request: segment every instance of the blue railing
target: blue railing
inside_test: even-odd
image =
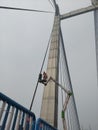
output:
[[[35,129],[38,130],[58,130],[52,126],[45,121],[40,118],[39,118],[36,123]]]
[[[8,97],[1,93],[0,94],[0,130],[35,130],[35,126],[36,120],[34,113],[33,113],[21,105],[19,105],[19,104]]]
[[[58,130],[52,126],[45,121],[39,118],[36,122],[36,119],[34,112],[33,114],[32,112],[21,105],[14,101],[12,99],[1,93],[0,94],[0,130]]]

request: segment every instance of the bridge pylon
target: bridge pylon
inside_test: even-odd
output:
[[[98,78],[98,9],[97,9],[95,10],[94,11],[94,16],[95,30],[95,40],[96,54],[96,59],[97,73],[97,80]],[[98,0],[92,0],[92,5],[97,6],[98,6]]]
[[[51,42],[49,54],[48,61],[47,69],[47,73],[49,77],[51,76],[57,81],[58,81],[59,67],[59,50],[60,28],[60,21],[59,10],[58,6],[55,1],[56,0],[54,0],[55,12],[54,22],[51,38]],[[52,125],[57,128],[58,116],[58,88],[56,83],[50,82],[46,87],[45,85],[43,96],[41,110],[41,116],[40,114],[41,118],[42,118]]]

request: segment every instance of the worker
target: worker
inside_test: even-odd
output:
[[[46,73],[47,72],[43,72],[43,82],[47,82],[47,79],[48,77]]]
[[[39,82],[43,81],[42,80],[42,74],[40,72],[39,77]]]
[[[43,85],[47,85],[47,80],[48,76],[47,76],[46,72],[43,72],[43,76],[42,74],[39,74],[39,82],[45,84]]]

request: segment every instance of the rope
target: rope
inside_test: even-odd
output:
[[[0,9],[5,9],[9,10],[7,9],[13,10],[26,11],[36,12],[49,13],[54,13],[49,11],[44,11],[31,9],[20,8],[12,7],[0,6]]]
[[[51,38],[52,31],[50,35],[50,36],[46,50],[42,64],[40,71],[41,74],[45,61],[46,57],[48,51],[49,45]],[[35,97],[38,86],[39,81],[38,83],[39,77],[39,75],[37,81],[36,85],[32,99],[30,107],[30,111],[31,111]]]

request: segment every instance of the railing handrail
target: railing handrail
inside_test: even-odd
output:
[[[26,113],[32,116],[33,116],[34,121],[36,118],[34,113],[24,107],[18,103],[12,100],[12,99],[0,92],[0,100],[2,100],[10,105],[19,109],[20,110],[21,110]]]
[[[21,120],[21,124],[20,125],[24,127],[23,123],[24,121],[24,114],[26,114],[31,117],[32,117],[33,121],[32,119],[33,123],[32,126],[30,130],[32,129],[33,130],[39,130],[40,128],[45,129],[47,128],[47,130],[57,130],[56,128],[49,124],[44,120],[40,118],[37,119],[37,120],[36,122],[36,117],[35,114],[23,106],[13,100],[7,96],[0,92],[0,100],[2,101],[1,104],[4,105],[2,104],[7,104],[6,110],[5,114],[4,119],[1,126],[1,130],[4,130],[5,129],[8,116],[8,114],[10,110],[10,106],[12,106],[12,108],[16,108],[16,111],[14,115],[14,119],[12,123],[13,123],[13,127],[14,129],[17,118],[16,116],[19,114],[17,114],[19,109],[22,113],[23,112]],[[31,118],[27,118],[27,123],[29,123]],[[28,125],[30,124],[27,124],[26,130],[29,130],[29,126]],[[3,110],[4,112],[4,108],[2,106],[1,110],[1,114]],[[9,123],[8,125],[7,123],[8,127],[6,128],[10,127]],[[10,117],[10,121],[9,122],[13,119]]]
[[[56,130],[58,129],[54,127],[49,124],[44,120],[40,118],[38,118],[36,122],[35,130],[39,130],[40,123],[41,124],[42,124],[46,126],[50,129],[52,130]]]

